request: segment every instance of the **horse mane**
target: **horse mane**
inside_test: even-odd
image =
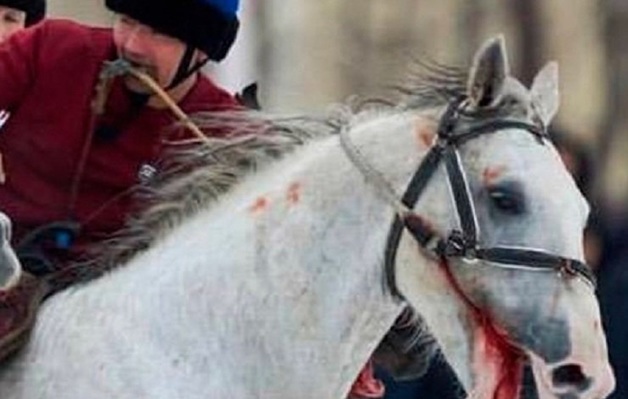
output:
[[[410,75],[408,84],[400,86],[395,86],[396,91],[402,94],[406,109],[421,109],[439,107],[446,105],[451,101],[465,95],[467,91],[468,69],[460,67],[442,64],[432,60],[426,59],[415,59],[414,64],[417,69]]]
[[[369,115],[397,110],[424,109],[442,106],[465,91],[466,73],[462,69],[449,67],[433,62],[416,61],[421,71],[411,76],[407,85],[393,87],[400,100],[394,101],[382,98],[361,99],[353,98],[346,102],[329,108],[322,116],[305,115],[299,116],[275,116],[259,111],[241,111],[198,113],[191,117],[204,132],[228,132],[225,136],[217,137],[208,136],[208,141],[192,140],[171,143],[159,166],[159,171],[150,181],[134,188],[134,197],[142,208],[130,217],[122,229],[90,248],[81,260],[71,266],[72,282],[87,282],[126,263],[139,253],[147,249],[161,236],[204,207],[221,197],[246,176],[313,140],[337,134],[344,128]]]

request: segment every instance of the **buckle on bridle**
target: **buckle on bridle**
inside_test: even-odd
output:
[[[441,242],[438,249],[438,253],[442,256],[447,257],[460,257],[468,261],[473,261],[477,260],[477,252],[475,242],[467,238],[461,230],[453,230],[449,235],[446,240],[442,241]]]
[[[562,258],[556,267],[558,273],[564,276],[572,277],[576,277],[579,273],[572,260],[570,259]]]

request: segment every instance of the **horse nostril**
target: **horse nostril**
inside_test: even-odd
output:
[[[552,371],[552,383],[557,387],[565,387],[567,386],[575,388],[579,392],[585,392],[591,385],[591,379],[584,374],[581,367],[579,365],[569,364],[558,367]]]

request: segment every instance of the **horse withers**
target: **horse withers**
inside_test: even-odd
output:
[[[108,241],[103,256],[96,260],[105,272],[102,277],[59,293],[45,303],[27,347],[0,372],[0,395],[3,399],[208,398],[344,398],[361,369],[407,303],[422,315],[472,398],[511,399],[518,395],[522,365],[530,361],[541,398],[597,399],[605,397],[614,387],[591,274],[582,262],[582,230],[589,209],[544,131],[558,107],[557,72],[554,63],[539,72],[530,91],[510,75],[502,39],[495,39],[480,48],[469,71],[431,65],[425,78],[405,90],[410,97],[399,104],[381,103],[353,111],[342,108],[328,119],[275,117],[261,113],[205,115],[206,126],[230,124],[238,134],[236,139],[189,147],[154,184],[150,207],[119,237]]]

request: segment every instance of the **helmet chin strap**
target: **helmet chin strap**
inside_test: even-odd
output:
[[[177,70],[170,84],[163,89],[167,91],[174,88],[203,67],[209,60],[209,58],[206,58],[200,61],[198,61],[193,65],[191,66],[196,50],[193,46],[187,45],[184,53],[181,59]]]
[[[138,110],[144,107],[148,102],[153,94],[151,93],[142,93],[133,91],[127,88],[126,91],[132,107],[133,109]]]
[[[196,49],[188,44],[180,61],[176,72],[171,82],[163,89],[166,91],[173,89],[195,73],[207,63],[209,59],[207,58],[192,65],[191,66]],[[141,108],[146,105],[154,93],[140,93],[129,90],[128,93],[133,106],[137,109]]]

